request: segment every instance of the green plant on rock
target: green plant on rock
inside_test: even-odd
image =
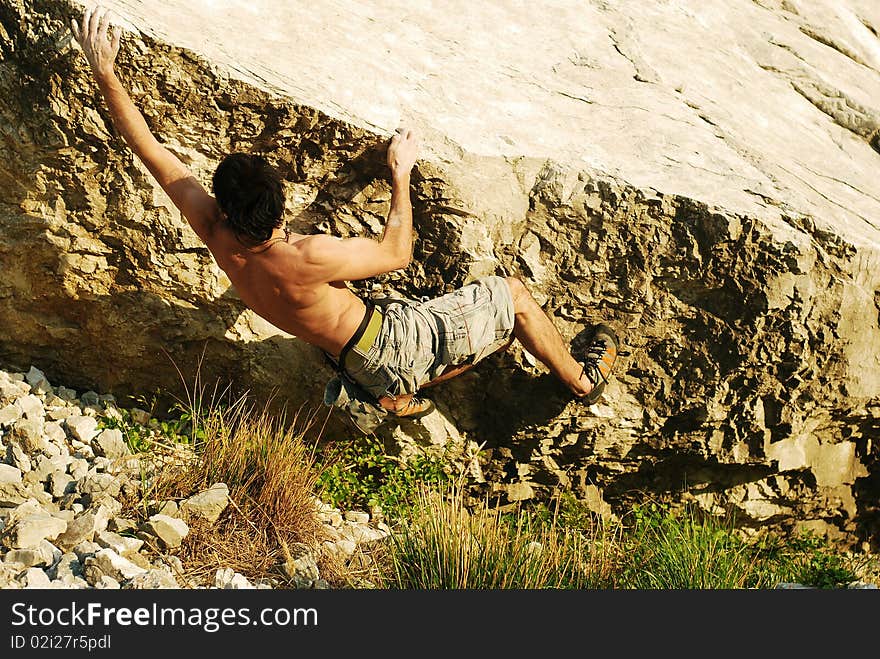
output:
[[[121,430],[124,439],[132,452],[137,453],[149,451],[159,442],[189,444],[204,438],[204,430],[197,422],[198,412],[182,403],[175,403],[169,410],[169,416],[165,419],[151,418],[146,426],[134,421],[132,410],[124,408],[114,408],[116,415],[105,411],[98,419],[100,429],[111,428]],[[133,399],[155,411],[155,400],[140,396]]]
[[[169,412],[172,416],[164,420],[157,420],[156,428],[161,435],[167,439],[179,443],[192,444],[205,438],[205,429],[197,421],[199,413],[183,403],[178,402],[172,405]]]
[[[98,429],[117,429],[121,431],[124,440],[133,453],[141,453],[151,450],[154,444],[152,431],[148,428],[133,421],[130,410],[125,409],[118,409],[119,416],[104,414],[98,418]]]
[[[388,517],[397,517],[421,483],[438,485],[450,481],[442,458],[421,454],[405,462],[394,456],[387,454],[380,440],[374,437],[365,437],[335,450],[329,451],[319,465],[318,496],[341,509],[366,508],[378,505]]]
[[[573,492],[565,490],[558,493],[549,503],[536,502],[530,512],[535,522],[540,524],[549,525],[555,524],[565,528],[587,531],[592,531],[596,525],[602,523],[600,517],[582,499],[578,499]]]

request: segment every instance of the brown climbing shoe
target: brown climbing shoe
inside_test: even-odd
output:
[[[414,395],[402,409],[398,410],[389,410],[391,415],[399,418],[416,419],[423,417],[433,412],[436,408],[434,404],[431,400]]]
[[[608,325],[600,324],[595,327],[591,340],[586,347],[586,353],[583,359],[579,360],[583,367],[581,376],[585,375],[593,384],[593,389],[588,394],[578,399],[589,405],[597,402],[604,392],[606,384],[617,359],[619,342],[615,333]]]

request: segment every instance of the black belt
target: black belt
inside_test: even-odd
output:
[[[366,308],[364,316],[359,326],[353,335],[341,350],[338,361],[338,366],[345,370],[345,361],[348,354],[352,348],[356,346],[360,351],[365,353],[371,348],[377,337],[381,328],[383,316],[380,310],[370,300],[365,301]]]

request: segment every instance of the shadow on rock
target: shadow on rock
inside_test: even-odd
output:
[[[17,333],[21,340],[4,342],[0,360],[16,368],[26,370],[32,364],[43,370],[51,381],[86,390],[90,389],[115,395],[121,406],[154,395],[158,406],[166,409],[175,402],[192,400],[199,388],[203,393],[203,403],[219,399],[233,400],[245,394],[258,410],[265,405],[272,413],[284,413],[287,420],[301,424],[310,419],[313,433],[332,431],[334,435],[344,434],[342,421],[329,418],[328,409],[323,403],[323,389],[332,374],[318,349],[298,339],[281,334],[260,339],[247,336],[247,324],[239,320],[245,308],[235,294],[228,293],[201,306],[175,302],[143,290],[130,290],[103,296],[81,297],[76,304],[58,302],[31,307],[25,300],[16,308],[16,324],[9,326],[14,340]],[[39,322],[48,333],[60,336],[65,349],[59,350],[57,341],[37,342],[33,332],[15,332],[18,324],[28,326]]]

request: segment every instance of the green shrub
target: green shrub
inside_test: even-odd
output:
[[[368,508],[378,505],[386,516],[394,518],[400,515],[420,484],[442,485],[450,480],[442,459],[426,455],[419,455],[406,462],[386,453],[380,440],[374,437],[365,437],[328,453],[319,463],[318,496],[328,502],[341,509]]]
[[[805,532],[789,538],[768,537],[755,544],[755,551],[761,559],[770,580],[776,582],[792,582],[822,589],[839,588],[856,579],[857,561],[853,558],[846,557],[836,552],[829,541],[810,532]]]

